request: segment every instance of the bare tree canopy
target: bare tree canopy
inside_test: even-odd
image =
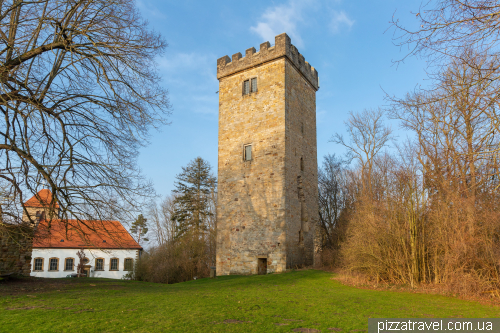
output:
[[[133,0],[72,0],[64,1],[46,0],[34,1],[13,0],[0,2],[0,32],[3,45],[0,51],[0,106],[4,121],[0,125],[0,177],[15,189],[18,204],[23,202],[43,187],[50,189],[54,199],[60,206],[61,217],[65,218],[71,215],[102,219],[115,212],[117,203],[125,203],[132,208],[134,204],[134,196],[151,194],[151,186],[143,181],[136,165],[137,149],[146,143],[149,129],[165,123],[171,109],[167,91],[160,86],[160,78],[157,74],[155,58],[164,52],[166,43],[160,35],[148,29],[147,24],[140,16]]]
[[[474,196],[477,190],[482,191],[488,191],[497,187],[498,177],[499,139],[500,127],[497,103],[498,81],[481,80],[478,78],[479,72],[458,61],[453,61],[451,65],[442,73],[430,91],[421,91],[409,94],[403,99],[395,101],[391,116],[400,120],[403,128],[415,133],[415,141],[419,147],[416,153],[428,177],[446,174],[455,179],[458,186],[455,190],[464,195]],[[444,183],[449,186],[447,179]]]
[[[373,163],[376,156],[387,144],[392,138],[392,129],[384,124],[385,111],[380,108],[373,110],[367,110],[357,113],[350,112],[349,117],[345,123],[348,134],[347,141],[341,134],[337,133],[333,135],[330,141],[339,144],[347,148],[347,157],[351,159],[355,159],[360,162],[363,180],[363,186],[371,187],[370,179],[373,168]]]
[[[466,54],[465,50],[471,48],[480,53],[498,56],[500,43],[500,32],[499,28],[500,18],[500,3],[496,0],[435,0],[431,1],[425,1],[418,11],[414,13],[419,23],[419,29],[413,30],[402,25],[397,18],[393,17],[392,23],[396,30],[395,40],[398,46],[409,46],[409,55],[416,55],[429,56],[434,60],[444,60],[448,62],[450,57],[463,59]]]
[[[322,235],[322,243],[323,251],[329,249],[335,251],[335,256],[330,256],[328,264],[332,265],[337,260],[340,245],[345,239],[345,231],[348,220],[348,215],[354,201],[353,194],[349,187],[350,183],[348,163],[335,155],[324,155],[323,165],[318,168],[318,187],[319,225]]]

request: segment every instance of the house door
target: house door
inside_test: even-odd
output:
[[[267,274],[267,258],[258,258],[258,275],[263,275]]]
[[[85,277],[89,277],[90,275],[90,265],[85,265],[82,271],[82,272],[84,276]]]

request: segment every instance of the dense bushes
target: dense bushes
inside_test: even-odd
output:
[[[364,133],[374,133],[372,137],[364,135],[362,144],[352,144],[346,140],[342,142],[350,149],[358,163],[337,168],[329,168],[328,157],[320,173],[320,212],[329,209],[321,199],[328,190],[333,191],[338,211],[334,214],[321,216],[331,216],[329,223],[321,223],[324,235],[338,235],[334,238],[324,237],[324,261],[376,282],[406,284],[413,286],[423,283],[438,283],[441,288],[461,294],[478,294],[500,289],[500,212],[497,204],[499,200],[500,174],[497,150],[499,140],[494,127],[492,115],[478,105],[478,95],[488,98],[488,94],[470,78],[473,74],[466,70],[457,71],[458,64],[452,64],[447,73],[461,73],[454,80],[442,81],[431,95],[420,94],[407,97],[392,114],[414,133],[414,140],[399,146],[396,154],[362,152],[363,147],[383,146],[376,134],[384,128],[374,122],[381,118],[370,116],[368,110],[359,115],[351,114],[351,119],[357,116],[357,122],[347,122],[349,134],[359,138]],[[468,81],[468,94],[449,95],[445,90]],[[321,177],[326,174],[327,182],[336,182],[338,186],[326,186]]]
[[[210,256],[205,239],[189,234],[183,237],[183,238],[154,247],[144,254],[135,267],[135,279],[143,281],[162,283],[174,283],[187,281],[191,280],[195,277],[209,277],[210,267],[215,263],[214,259]]]
[[[160,203],[152,203],[148,211],[148,215],[150,238],[156,244],[149,248],[136,265],[133,278],[138,280],[163,283],[173,283],[191,280],[195,277],[205,277],[209,276],[211,266],[215,266],[216,201],[217,197],[217,182],[215,177],[211,175],[211,168],[208,163],[199,157],[189,163],[187,167],[183,167],[183,172],[177,176],[176,188],[171,196],[167,197]]]

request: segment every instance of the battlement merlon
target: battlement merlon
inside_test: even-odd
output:
[[[217,60],[217,78],[219,79],[258,65],[262,63],[268,62],[278,58],[284,57],[288,58],[314,88],[318,91],[319,85],[318,73],[315,68],[305,61],[303,55],[299,53],[296,47],[291,44],[291,38],[285,33],[275,36],[275,45],[271,48],[269,42],[261,43],[258,53],[254,47],[247,49],[244,57],[239,53],[234,54],[231,60],[227,55]]]

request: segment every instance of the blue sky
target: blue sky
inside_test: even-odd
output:
[[[215,173],[217,166],[218,102],[218,82],[216,78],[216,60],[222,56],[244,51],[252,46],[258,48],[262,42],[269,41],[274,45],[274,36],[286,32],[305,59],[318,70],[321,86],[317,94],[317,123],[318,159],[321,164],[324,155],[331,153],[342,154],[344,149],[328,141],[335,132],[344,133],[344,121],[350,111],[356,112],[385,105],[384,92],[401,97],[416,86],[425,83],[425,62],[414,57],[397,66],[392,62],[404,57],[406,51],[395,46],[392,38],[394,32],[389,23],[394,13],[406,26],[415,28],[417,21],[411,11],[417,12],[421,1],[412,0],[356,1],[336,0],[238,1],[202,1],[138,0],[137,4],[144,18],[148,20],[152,29],[161,33],[169,44],[165,54],[158,58],[159,69],[164,85],[169,91],[173,109],[171,124],[151,133],[150,145],[140,150],[139,164],[145,176],[153,181],[156,191],[162,195],[168,195],[174,187],[175,175],[181,172],[181,167],[199,155],[210,162]]]

